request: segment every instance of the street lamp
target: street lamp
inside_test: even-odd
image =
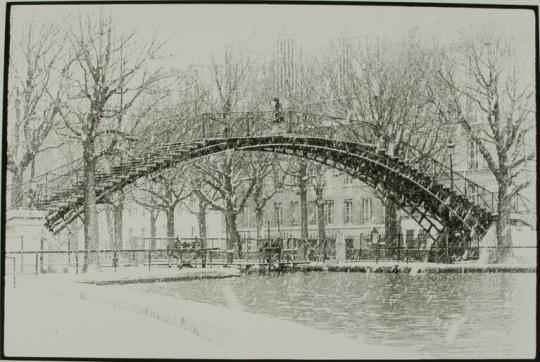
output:
[[[450,173],[451,189],[453,190],[454,185],[453,168],[453,152],[455,147],[455,143],[454,143],[452,138],[451,138],[447,146],[449,151],[450,161]]]

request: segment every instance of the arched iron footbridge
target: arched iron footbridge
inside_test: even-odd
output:
[[[414,219],[435,242],[442,234],[459,235],[459,243],[481,240],[496,217],[496,195],[488,191],[460,174],[431,158],[423,159],[416,157],[397,157],[371,144],[358,141],[358,136],[354,140],[352,129],[358,127],[331,119],[316,119],[315,115],[310,123],[306,116],[295,115],[296,124],[291,117],[276,129],[256,130],[257,120],[271,125],[272,115],[254,117],[253,113],[236,114],[235,128],[213,124],[218,117],[206,116],[199,122],[199,138],[191,141],[167,142],[146,147],[139,149],[139,155],[131,160],[123,162],[96,173],[96,194],[98,204],[114,193],[124,192],[127,187],[160,172],[197,159],[217,154],[228,150],[243,151],[271,152],[295,156],[318,162],[346,173],[362,181],[373,188],[383,198],[389,198]],[[83,172],[79,169],[55,180],[58,186],[51,188],[50,181],[47,191],[55,188],[55,192],[41,192],[37,207],[49,210],[46,220],[46,227],[56,234],[83,213],[84,179]],[[402,154],[414,155],[415,149],[411,148]],[[299,123],[303,128],[298,132],[290,132],[299,130]],[[476,189],[472,194],[466,190]]]

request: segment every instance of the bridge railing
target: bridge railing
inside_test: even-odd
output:
[[[47,175],[37,184],[36,191],[36,203],[38,206],[42,203],[51,202],[53,197],[57,196],[63,192],[75,187],[83,182],[84,178],[83,170],[82,166],[78,166],[78,167],[60,174],[58,173],[51,173]]]
[[[128,155],[123,159],[118,172],[127,171],[133,166],[133,162],[143,162],[158,158],[163,154],[175,152],[195,140],[202,140],[212,138],[247,137],[276,134],[292,134],[344,141],[374,144],[374,139],[370,125],[338,117],[305,111],[295,111],[291,110],[278,112],[272,111],[234,112],[220,113],[204,113],[178,123],[168,130],[163,130],[157,135],[144,135],[129,144]],[[491,211],[496,211],[497,203],[497,195],[440,162],[428,154],[424,154],[411,145],[402,143],[396,155],[414,167],[430,176],[448,188]],[[49,175],[41,180],[37,188],[37,199],[47,202],[54,195],[80,188],[84,181],[82,162],[68,170]],[[513,212],[531,212],[536,208],[520,194],[513,205]],[[116,164],[100,162],[98,166],[98,173],[110,174],[110,169]]]

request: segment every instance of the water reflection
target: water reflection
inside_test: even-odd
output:
[[[238,279],[167,283],[143,284],[131,287],[151,292],[177,296],[187,299],[237,308],[238,304],[246,311],[266,314],[357,338],[366,338],[369,342],[395,346],[430,357],[519,357],[534,354],[535,330],[536,274],[426,274],[422,275],[392,274],[334,273],[291,273],[279,275],[249,275]]]

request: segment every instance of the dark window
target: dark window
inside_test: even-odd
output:
[[[274,203],[274,207],[275,215],[276,226],[282,226],[283,224],[282,211],[282,207],[281,203]]]
[[[299,221],[298,215],[299,213],[299,202],[297,201],[291,201],[290,204],[290,209],[291,225],[298,225]]]

